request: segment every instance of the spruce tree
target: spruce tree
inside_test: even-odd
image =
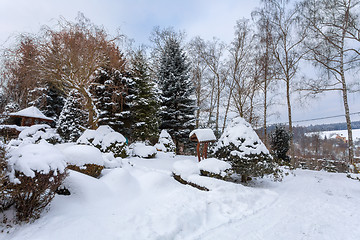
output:
[[[107,68],[100,68],[96,73],[94,83],[90,86],[90,91],[93,97],[93,100],[98,111],[98,125],[108,125],[117,132],[121,132],[124,136],[129,137],[130,133],[130,128],[132,120],[130,112],[132,86],[131,88],[132,80],[128,72]]]
[[[189,144],[189,133],[193,130],[195,123],[195,118],[194,114],[195,110],[195,101],[192,97],[194,88],[189,77],[189,66],[184,52],[178,40],[174,38],[170,38],[166,40],[160,63],[159,74],[159,83],[161,90],[161,99],[162,103],[161,112],[161,123],[160,128],[168,131],[170,135],[174,138],[176,146],[176,152],[179,153],[189,152],[191,144]]]
[[[64,106],[60,114],[59,119],[57,123],[57,131],[62,138],[66,141],[71,142],[75,142],[79,138],[83,131],[86,125],[87,121],[87,115],[86,111],[82,109],[83,105],[83,100],[80,94],[76,90],[72,90],[69,94],[67,98]]]
[[[276,160],[278,160],[287,162],[291,161],[287,155],[288,149],[289,151],[290,146],[289,142],[291,138],[290,134],[287,132],[283,126],[276,126],[275,129],[270,136],[271,151]]]
[[[146,59],[142,50],[139,50],[134,53],[132,60],[132,69],[131,73],[133,78],[133,85],[134,95],[132,100],[133,104],[131,108],[132,118],[133,116],[132,136],[132,140],[139,141],[145,141],[147,140],[155,144],[158,136],[159,122],[158,110],[159,106],[158,101],[156,94],[154,90],[154,83],[151,79],[148,71],[148,67]]]

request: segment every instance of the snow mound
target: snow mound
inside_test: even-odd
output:
[[[64,173],[66,166],[66,157],[54,146],[43,140],[38,144],[28,144],[17,148],[12,150],[9,154],[10,155],[9,162],[10,170],[11,168],[10,179],[14,182],[16,182],[15,177],[15,171],[21,172],[25,175],[29,177],[35,177],[35,171],[43,174],[47,174],[51,171],[54,171],[54,175],[58,173]]]
[[[102,154],[104,163],[104,167],[109,169],[122,167],[122,159],[118,157],[116,158],[115,158],[113,153],[104,153]]]
[[[87,145],[74,145],[64,148],[62,151],[65,156],[66,156],[67,162],[67,163],[71,165],[75,165],[80,167],[85,165],[86,164],[96,164],[101,166],[105,165],[104,164],[103,156],[100,150],[95,147]]]
[[[226,170],[227,170],[231,169],[231,165],[227,162],[219,160],[215,158],[208,158],[210,159],[205,159],[198,163],[198,166],[200,170],[202,170],[213,173],[218,174],[220,174]]]
[[[185,180],[187,180],[189,176],[194,175],[199,175],[200,173],[200,171],[197,163],[191,160],[185,160],[181,161],[178,161],[173,164],[173,173],[180,176]]]
[[[130,147],[132,154],[132,156],[135,156],[143,158],[154,158],[157,153],[157,149],[155,147],[151,146],[147,146],[145,143],[141,142],[137,142],[132,144],[131,143]]]
[[[231,155],[236,155],[242,157],[246,155],[255,154],[259,154],[263,153],[265,154],[269,154],[269,151],[252,128],[250,124],[246,122],[243,118],[239,117],[233,119],[229,126],[226,128],[224,132],[221,136],[215,148],[215,152],[222,147],[226,147],[232,144],[239,150],[235,151],[232,151]]]
[[[193,135],[197,135],[196,136],[199,142],[214,141],[216,141],[216,137],[211,129],[195,129],[197,130],[193,130],[190,134],[189,137],[190,139]]]

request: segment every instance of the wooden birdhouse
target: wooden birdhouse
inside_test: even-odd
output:
[[[201,159],[206,159],[207,157],[207,152],[208,144],[211,142],[215,142],[216,140],[216,138],[212,130],[210,129],[196,129],[191,132],[189,136],[191,141],[196,142],[197,142],[197,152],[198,160],[200,163]],[[201,143],[203,145],[202,149],[200,152],[200,147]]]

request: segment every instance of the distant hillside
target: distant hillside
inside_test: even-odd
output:
[[[347,130],[347,127],[345,122],[341,123],[326,124],[316,125],[312,125],[305,127],[305,128],[307,132],[326,131],[343,130]],[[360,121],[355,121],[353,122],[352,123],[352,129],[360,129]]]
[[[347,130],[347,127],[345,122],[341,123],[338,123],[324,124],[305,126],[294,126],[294,131],[295,129],[299,130],[304,133],[307,132],[315,132],[328,131],[343,130]],[[352,129],[360,129],[360,121],[355,121],[353,122],[352,123]],[[267,127],[268,132],[272,132],[275,128],[276,125],[272,125]],[[262,130],[262,128],[256,130],[259,132],[263,131]]]

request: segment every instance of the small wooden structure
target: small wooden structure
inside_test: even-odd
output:
[[[47,117],[37,108],[33,106],[27,108],[14,113],[10,113],[9,116],[15,118],[21,118],[21,126],[31,126],[35,124],[37,121],[37,123],[44,122],[51,122],[55,121],[51,118]]]
[[[216,140],[216,138],[212,130],[210,129],[196,129],[191,132],[189,136],[191,141],[197,142],[197,151],[198,161],[200,162],[202,157],[202,159],[206,159],[207,157],[207,152],[208,144],[211,142],[215,142]],[[200,150],[200,146],[203,142],[203,147],[201,152]]]

